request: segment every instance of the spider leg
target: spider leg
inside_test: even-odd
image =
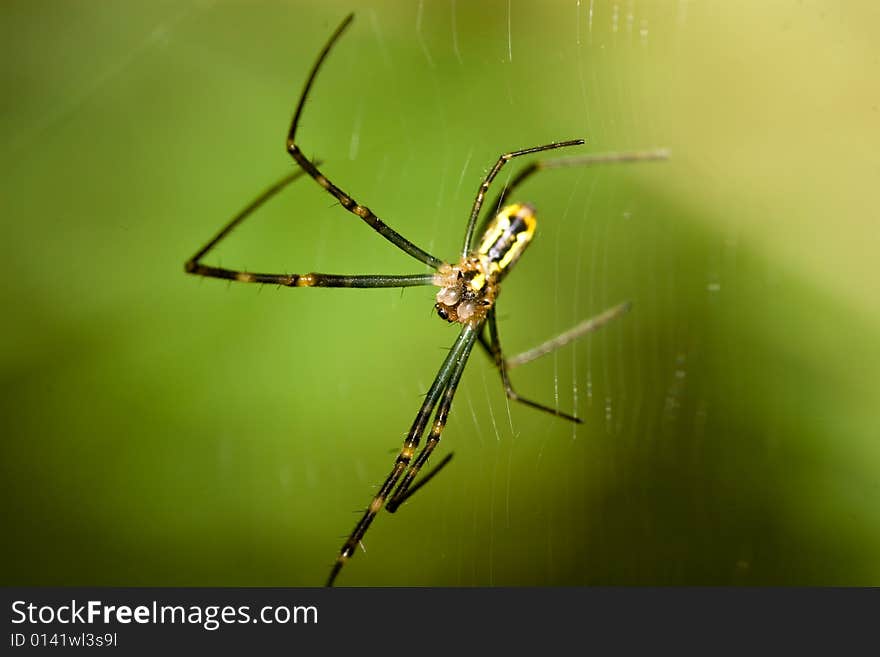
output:
[[[623,302],[579,323],[571,328],[548,340],[526,351],[505,359],[506,366],[508,370],[540,358],[585,335],[597,330],[613,320],[629,311],[632,306],[631,302]]]
[[[423,487],[450,463],[455,453],[450,452],[438,463],[434,466],[414,485],[409,488],[403,496],[396,499],[396,505],[392,508],[390,500],[385,509],[392,513],[396,511],[398,506],[410,499],[415,493]]]
[[[492,204],[488,208],[481,224],[481,232],[485,229],[488,223],[492,218],[504,205],[514,190],[535,173],[546,170],[562,168],[583,167],[605,164],[650,161],[660,161],[669,159],[669,151],[664,148],[655,150],[613,153],[605,153],[559,158],[552,158],[534,161],[522,168],[502,190]],[[475,216],[470,219],[475,222]]]
[[[206,265],[201,262],[202,258],[233,231],[240,224],[264,204],[290,184],[304,175],[304,171],[296,171],[286,175],[274,183],[231,219],[220,231],[185,263],[185,271],[200,276],[251,283],[275,284],[291,287],[332,287],[365,288],[407,287],[432,284],[432,274],[392,275],[371,274],[354,276],[316,273],[292,274],[257,273]]]
[[[376,274],[350,275],[327,274],[314,272],[303,274],[280,274],[251,272],[204,265],[200,263],[188,263],[187,271],[196,275],[248,283],[273,284],[290,287],[326,287],[349,288],[397,288],[432,285],[432,274],[393,275]]]
[[[443,417],[444,424],[451,398],[447,401],[448,395],[444,395],[454,377],[456,384],[461,375],[479,330],[466,324],[445,359],[420,408],[391,470],[354,529],[343,545],[330,573],[326,585],[331,587],[343,566],[352,556],[375,517],[410,464],[418,444],[434,409],[443,396],[441,408],[446,407]],[[435,428],[439,420],[435,419]],[[434,437],[434,428],[430,434]]]
[[[478,215],[483,204],[485,195],[494,179],[505,164],[514,158],[538,152],[583,144],[583,138],[561,142],[555,142],[540,146],[509,152],[501,155],[493,167],[483,180],[477,192],[467,226],[463,245],[460,257],[465,257],[469,253]]]
[[[306,81],[291,123],[286,142],[286,149],[301,168],[329,193],[336,198],[345,209],[359,217],[374,230],[407,254],[435,269],[444,262],[423,250],[399,234],[381,220],[367,207],[360,204],[330,181],[318,168],[318,163],[310,161],[302,152],[296,142],[296,132],[301,114],[311,87],[321,66],[332,48],[353,20],[354,14],[349,14],[331,36],[320,53]]]
[[[480,335],[480,343],[493,359],[499,370],[506,395],[510,399],[561,418],[577,423],[584,423],[580,418],[560,411],[556,409],[525,398],[515,391],[511,383],[508,371],[509,367],[503,353],[498,334],[494,306],[487,315],[490,340],[486,340],[484,336]]]
[[[305,172],[295,171],[286,175],[271,185],[235,216],[208,242],[187,261],[185,268],[187,272],[193,272],[200,260],[235,228],[264,204],[290,184],[302,176]]]
[[[468,344],[462,357],[456,364],[452,372],[436,412],[431,430],[424,446],[413,463],[409,467],[403,479],[391,496],[386,505],[386,509],[392,513],[419,487],[436,474],[436,470],[428,473],[427,479],[423,479],[417,487],[410,490],[410,487],[440,441],[442,432],[445,427],[456,390],[474,342],[473,337]],[[475,337],[479,335],[481,327],[473,328]]]

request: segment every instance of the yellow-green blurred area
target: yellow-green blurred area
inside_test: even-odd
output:
[[[880,178],[880,10],[874,1],[687,2],[680,0],[289,2],[4,2],[0,9],[2,294],[1,420],[2,584],[199,585],[320,585],[343,541],[386,473],[457,330],[432,313],[434,288],[395,290],[279,289],[188,277],[182,264],[249,200],[293,167],[283,141],[307,72],[328,36],[350,10],[357,19],[325,63],[303,115],[298,142],[333,181],[415,243],[442,258],[455,259],[472,199],[483,176],[501,152],[581,136],[588,142],[566,154],[669,147],[669,162],[548,171],[528,181],[516,196],[538,208],[538,237],[505,283],[498,305],[502,343],[513,354],[621,301],[632,300],[632,311],[595,334],[512,372],[520,393],[585,418],[580,427],[508,401],[490,359],[475,349],[436,455],[454,452],[453,462],[394,515],[380,514],[338,582],[347,585],[880,584],[880,282],[877,183]],[[232,234],[205,262],[255,271],[406,274],[426,270],[344,210],[311,179],[301,179]],[[511,163],[498,178],[501,185],[523,163]]]

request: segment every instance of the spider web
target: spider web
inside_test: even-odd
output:
[[[878,367],[877,238],[871,193],[878,169],[875,78],[877,9],[870,3],[811,2],[719,7],[681,1],[448,2],[365,4],[317,80],[300,126],[303,151],[324,161],[327,175],[408,238],[441,258],[454,258],[477,185],[501,151],[585,136],[584,153],[670,147],[671,161],[544,172],[524,185],[519,196],[538,208],[538,237],[503,286],[498,308],[502,341],[509,354],[528,348],[623,300],[633,309],[600,331],[511,373],[521,393],[585,419],[578,427],[507,401],[491,363],[474,351],[437,454],[455,453],[452,464],[396,514],[381,514],[340,583],[463,585],[697,584],[874,584],[879,536],[875,399]],[[2,170],[5,344],[2,360],[4,442],[0,472],[4,517],[20,539],[4,546],[7,584],[320,584],[345,534],[387,469],[456,331],[432,315],[432,290],[277,290],[193,280],[180,266],[228,217],[291,166],[282,141],[308,65],[351,3],[317,5],[151,2],[104,5],[8,3],[0,23],[4,82]],[[242,227],[216,253],[220,264],[252,270],[411,273],[422,269],[338,207],[312,182],[303,180]]]

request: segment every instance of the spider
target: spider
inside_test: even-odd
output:
[[[322,162],[306,158],[296,140],[296,130],[307,98],[320,67],[355,16],[351,13],[342,21],[321,50],[307,78],[294,113],[286,141],[286,149],[300,169],[282,177],[236,215],[217,234],[185,263],[186,273],[247,283],[273,284],[291,287],[391,288],[438,286],[434,309],[443,320],[461,325],[461,330],[427,392],[390,471],[339,552],[326,583],[332,587],[344,564],[351,558],[380,509],[393,512],[450,461],[451,453],[414,485],[415,480],[440,441],[458,385],[474,345],[478,342],[498,368],[507,398],[578,424],[581,418],[520,396],[512,385],[508,370],[544,355],[596,329],[627,311],[630,305],[624,302],[517,356],[506,358],[501,346],[494,307],[502,282],[530,244],[536,229],[536,209],[528,203],[507,202],[513,191],[532,175],[543,170],[617,162],[660,160],[668,158],[666,150],[600,154],[536,160],[521,169],[497,195],[479,225],[479,240],[473,242],[485,196],[498,173],[510,160],[531,154],[584,144],[584,139],[562,141],[503,153],[481,182],[468,219],[459,259],[454,262],[443,261],[409,241],[335,184],[318,169]],[[293,274],[261,273],[230,269],[203,264],[202,258],[255,210],[305,173],[349,211],[402,251],[434,271],[407,275],[360,274],[348,275],[317,273]],[[433,421],[421,452],[416,451],[433,415]]]

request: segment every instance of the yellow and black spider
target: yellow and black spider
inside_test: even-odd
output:
[[[339,552],[326,584],[332,585],[344,564],[353,554],[381,507],[393,512],[449,460],[449,456],[414,486],[413,482],[439,442],[459,382],[474,344],[478,341],[497,365],[508,398],[573,422],[582,422],[579,418],[520,396],[511,385],[508,369],[529,362],[601,326],[628,310],[629,303],[620,304],[580,324],[535,348],[511,358],[505,358],[500,344],[494,307],[502,282],[528,246],[537,227],[534,207],[525,203],[504,204],[515,189],[533,174],[541,170],[607,163],[666,159],[664,150],[580,156],[533,161],[514,176],[498,195],[483,218],[476,247],[472,247],[477,222],[488,188],[504,165],[512,159],[534,153],[583,144],[582,138],[508,152],[500,156],[480,185],[467,224],[459,260],[452,264],[433,256],[401,236],[366,207],[341,190],[318,169],[320,162],[308,160],[294,139],[300,117],[313,82],[329,52],[355,16],[347,15],[322,49],[311,70],[293,116],[285,148],[300,168],[272,185],[231,220],[221,231],[184,264],[187,273],[248,283],[274,284],[292,287],[397,288],[416,286],[437,286],[435,310],[445,321],[462,324],[461,332],[443,362],[422,403],[391,470]],[[350,211],[402,251],[433,269],[433,273],[402,275],[271,274],[229,269],[202,264],[202,258],[249,215],[305,172]],[[434,419],[426,442],[419,453],[415,452],[433,414]]]

